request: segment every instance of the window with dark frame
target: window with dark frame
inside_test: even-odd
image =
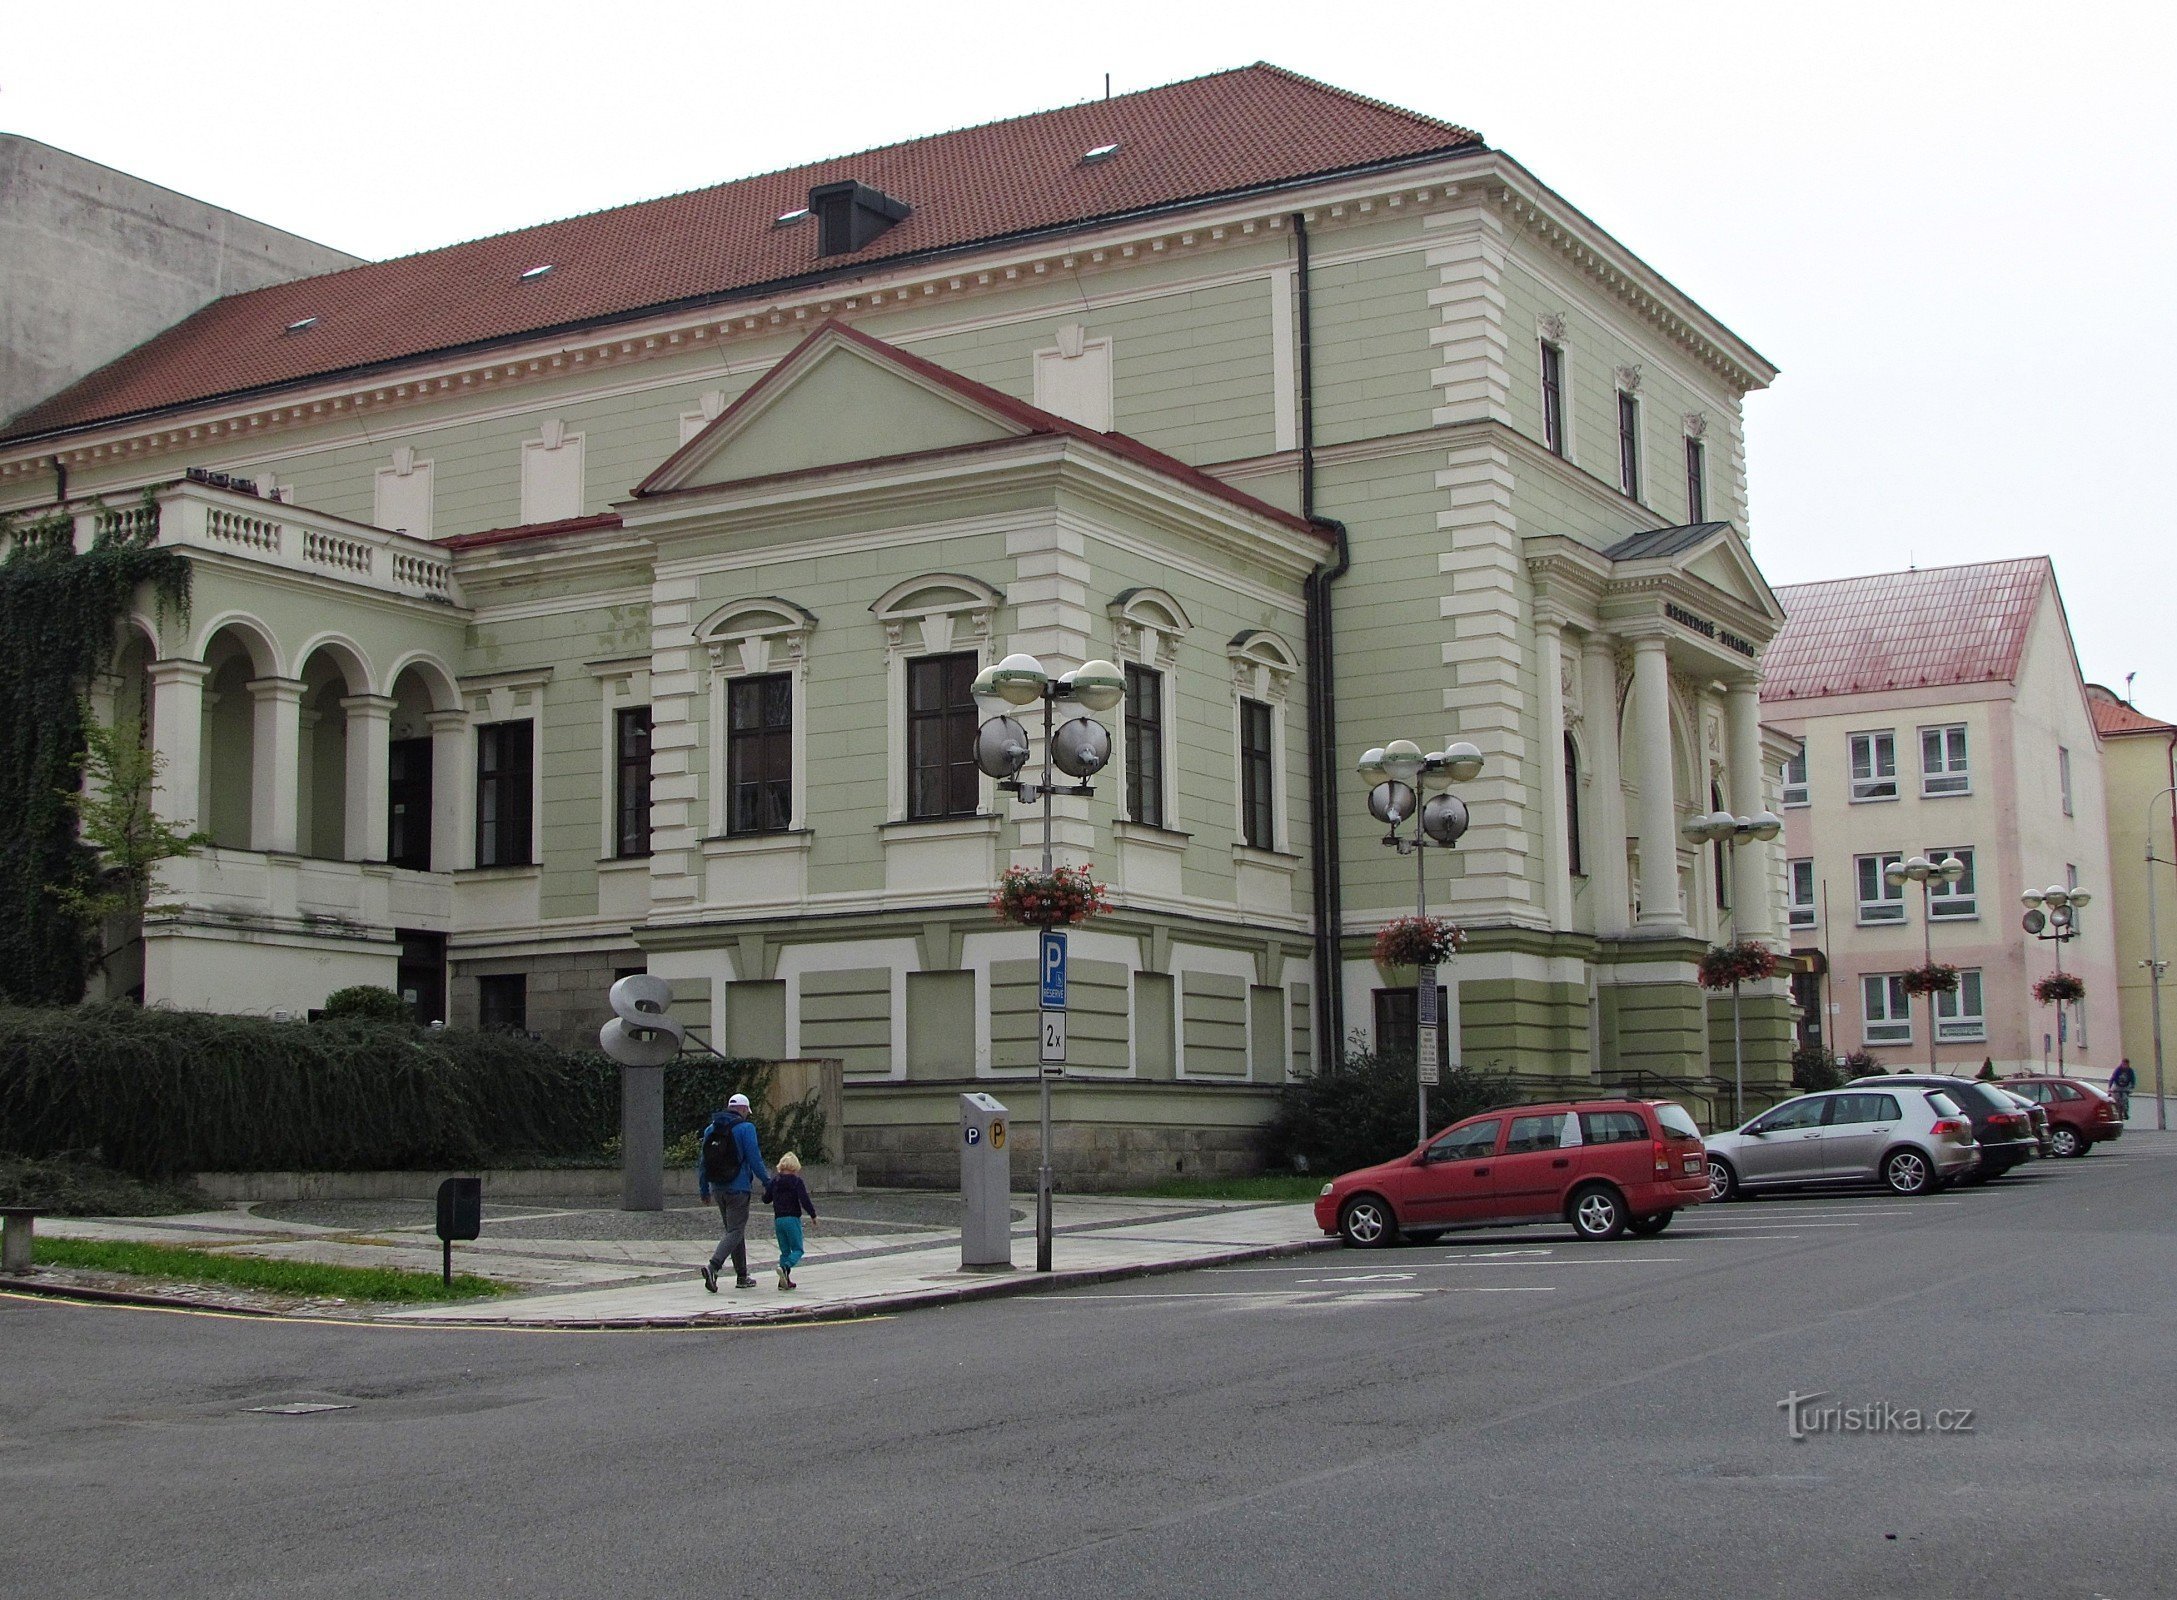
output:
[[[483,975],[479,980],[479,1028],[481,1032],[527,1032],[526,997],[526,974]]]
[[[1162,699],[1163,673],[1135,663],[1125,666],[1126,694],[1125,743],[1127,816],[1134,822],[1160,828],[1166,826],[1164,803],[1164,769]]]
[[[1274,784],[1271,707],[1262,702],[1245,698],[1240,700],[1240,750],[1243,838],[1246,846],[1267,851],[1275,849]]]
[[[534,721],[524,719],[480,726],[477,731],[476,862],[479,867],[526,865],[533,863]]]
[[[646,857],[651,854],[650,813],[652,710],[649,706],[619,709],[615,714],[615,855],[620,858]]]
[[[1416,1018],[1417,988],[1411,984],[1399,988],[1374,990],[1375,1047],[1378,1054],[1401,1054],[1410,1061],[1415,1055],[1418,1036]],[[1448,1069],[1450,1062],[1447,990],[1438,985],[1438,1042],[1437,1055],[1439,1070]]]
[[[1570,876],[1585,877],[1582,847],[1579,801],[1579,772],[1577,748],[1571,734],[1563,735],[1564,778],[1568,835],[1568,864]]]
[[[729,679],[727,694],[727,834],[737,836],[784,832],[792,827],[793,729],[792,674],[770,673]]]
[[[1561,456],[1565,454],[1563,378],[1563,354],[1560,346],[1545,341],[1541,346],[1541,378],[1544,442],[1549,450]]]
[[[972,651],[909,660],[907,714],[908,818],[917,820],[976,814],[979,796],[978,771],[974,762],[974,741],[978,723],[971,687],[977,671],[977,658]]]
[[[1631,394],[1620,390],[1618,397],[1621,491],[1636,501],[1640,496],[1639,422],[1639,401]]]
[[[1705,446],[1702,440],[1687,438],[1686,443],[1686,469],[1688,510],[1687,523],[1699,523],[1707,520],[1707,503],[1705,469]]]
[[[387,864],[408,870],[427,871],[432,867],[432,804],[433,740],[428,737],[390,740],[388,744],[388,825]]]

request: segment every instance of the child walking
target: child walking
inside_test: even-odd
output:
[[[813,1221],[817,1215],[806,1184],[800,1175],[802,1164],[795,1153],[787,1152],[777,1160],[770,1197],[775,1215],[774,1229],[779,1252],[777,1274],[779,1290],[792,1290],[798,1287],[790,1274],[804,1257],[803,1213]]]

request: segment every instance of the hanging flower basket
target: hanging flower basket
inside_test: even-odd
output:
[[[1932,963],[1905,971],[1901,976],[1901,984],[1907,994],[1913,996],[1955,993],[1959,985],[1959,972],[1955,966],[1942,963]]]
[[[1106,886],[1094,880],[1090,866],[1059,866],[1047,874],[1019,867],[1007,868],[988,904],[1000,921],[1019,926],[1058,927],[1078,925],[1098,914],[1112,909]]]
[[[1386,968],[1414,968],[1437,964],[1456,954],[1466,939],[1465,929],[1444,919],[1422,916],[1396,918],[1380,930],[1374,942],[1373,955],[1377,963]]]
[[[2073,1003],[2085,999],[2085,990],[2082,980],[2074,975],[2058,972],[2035,983],[2032,993],[2040,1004]]]
[[[1736,984],[1758,981],[1773,976],[1777,968],[1777,957],[1773,951],[1760,942],[1748,941],[1733,945],[1712,947],[1702,958],[1699,965],[1699,982],[1705,988],[1715,990],[1731,988]]]

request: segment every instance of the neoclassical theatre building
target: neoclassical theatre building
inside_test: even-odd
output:
[[[0,428],[0,509],[72,512],[80,535],[148,521],[195,569],[187,616],[144,611],[116,643],[109,702],[143,721],[166,763],[162,805],[216,841],[170,869],[137,963],[107,977],[155,1004],[300,1013],[348,983],[397,984],[429,1015],[592,1040],[615,974],[653,970],[728,1052],[844,1058],[852,1154],[869,1177],[944,1175],[958,1090],[1033,1075],[1033,936],[996,923],[986,901],[1003,867],[1039,858],[1041,826],[972,765],[974,673],[1016,650],[1060,669],[1102,655],[1128,675],[1095,796],[1058,805],[1057,850],[1108,880],[1116,910],[1075,935],[1061,1169],[1104,1175],[1240,1163],[1280,1084],[1355,1045],[1411,1043],[1412,1003],[1369,959],[1372,932],[1414,906],[1414,865],[1383,846],[1352,764],[1369,744],[1475,742],[1486,756],[1462,846],[1428,856],[1429,901],[1472,935],[1447,975],[1447,1055],[1544,1091],[1730,1079],[1730,1021],[1693,979],[1707,942],[1779,934],[1783,891],[1774,847],[1690,844],[1688,817],[1771,806],[1785,746],[1759,724],[1759,661],[1782,616],[1749,551],[1741,404],[1775,369],[1611,236],[1478,134],[1259,65],[225,297]],[[1745,1000],[1748,1081],[1782,1079],[1782,984]]]

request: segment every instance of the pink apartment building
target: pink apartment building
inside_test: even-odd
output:
[[[1800,743],[1783,776],[1785,883],[1790,946],[1823,969],[1795,981],[1802,1038],[1838,1054],[1863,1049],[1890,1071],[1929,1066],[1930,1000],[1906,994],[1901,975],[1931,957],[1960,969],[1958,992],[1934,999],[1934,1058],[1943,1069],[1969,1074],[1991,1059],[1998,1073],[2063,1065],[2073,1075],[2105,1078],[2123,1053],[2117,997],[2114,907],[2100,745],[2051,563],[2037,557],[1779,587],[1787,623],[1764,657],[1763,721]],[[2090,904],[2075,916],[2076,936],[2060,946],[2024,931],[2022,893],[2054,885],[2087,890]],[[1967,870],[1955,884],[1889,883],[1885,868],[1918,856],[1939,860],[1955,854]],[[2030,990],[2060,963],[2085,981],[2086,999],[2061,1009],[2036,1003]]]

